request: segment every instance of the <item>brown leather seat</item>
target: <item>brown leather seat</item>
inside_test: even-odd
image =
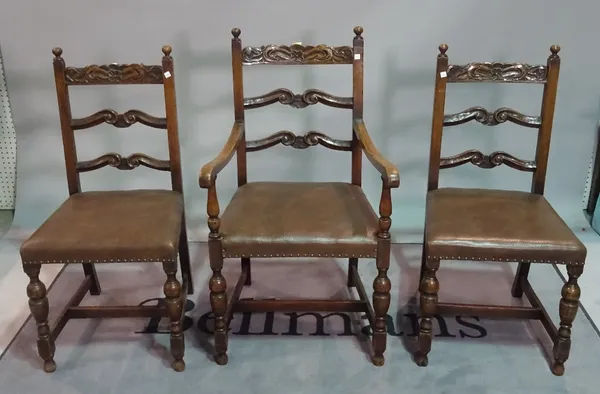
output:
[[[574,234],[542,195],[516,191],[473,189],[443,188],[430,191],[427,196],[426,233],[428,258],[441,259],[515,261],[521,262],[568,263],[583,264],[586,254],[586,248]]]
[[[43,263],[95,263],[144,261],[153,262],[170,261],[177,255],[179,244],[179,233],[183,211],[183,199],[180,193],[168,190],[130,190],[128,191],[105,191],[83,192],[70,196],[21,247],[21,255],[24,264]]]
[[[240,186],[221,216],[221,231],[223,238],[224,257],[296,257],[300,256],[317,257],[325,256],[346,257],[352,256],[367,257],[375,257],[377,245],[378,219],[362,190],[359,186],[346,183],[259,182],[254,182]]]

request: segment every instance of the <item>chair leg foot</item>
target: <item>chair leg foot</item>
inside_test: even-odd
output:
[[[220,365],[226,365],[228,362],[228,355],[225,353],[221,353],[223,354],[219,354],[215,355],[214,359],[217,364]]]
[[[185,363],[183,359],[177,359],[173,361],[171,365],[173,370],[177,372],[183,372],[185,369]]]
[[[511,292],[512,297],[514,298],[518,298],[518,299],[522,298],[523,294],[523,291],[520,289],[513,289]]]
[[[414,360],[417,365],[421,367],[426,367],[428,364],[428,355],[420,352],[416,352],[414,356]]]
[[[563,362],[555,360],[551,368],[552,373],[556,376],[563,376],[565,371],[565,367]]]
[[[385,357],[382,355],[378,355],[380,356],[374,355],[376,356],[372,356],[371,360],[373,365],[378,366],[383,366],[385,362]]]
[[[56,364],[54,360],[52,359],[48,360],[45,360],[44,362],[44,366],[43,368],[46,373],[51,373],[55,371],[56,369]]]

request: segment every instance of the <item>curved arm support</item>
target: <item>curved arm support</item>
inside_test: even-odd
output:
[[[390,188],[398,188],[400,180],[398,169],[379,152],[373,143],[369,135],[363,120],[361,119],[353,119],[353,129],[362,146],[363,151],[368,159],[379,172],[381,173],[384,184],[385,185]]]
[[[235,122],[232,128],[230,135],[223,148],[216,158],[203,166],[200,172],[199,179],[200,187],[207,189],[214,185],[217,175],[229,162],[237,150],[239,144],[243,138],[245,130],[244,123],[240,122]]]

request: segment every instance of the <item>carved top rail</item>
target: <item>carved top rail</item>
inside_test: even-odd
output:
[[[352,141],[348,140],[338,140],[316,131],[311,131],[299,137],[290,131],[284,130],[261,139],[246,141],[246,150],[250,152],[263,150],[279,144],[298,149],[305,149],[312,146],[321,145],[333,150],[344,151],[352,151]]]
[[[494,152],[490,155],[486,155],[477,150],[468,150],[456,155],[448,157],[442,157],[440,161],[440,167],[441,169],[456,167],[470,162],[472,164],[485,169],[493,168],[504,164],[514,169],[527,172],[534,172],[536,168],[536,165],[534,161],[528,161],[519,159],[505,152],[501,151]]]
[[[352,46],[331,46],[323,44],[314,46],[297,43],[289,45],[273,45],[273,44],[256,47],[249,46],[242,49],[242,65],[310,65],[343,64],[352,64],[354,60],[354,51]],[[358,26],[354,28],[355,38],[360,38],[363,31],[362,27]],[[238,28],[232,30],[233,39],[238,39],[241,32]]]
[[[244,65],[256,65],[260,64],[281,65],[285,65],[318,64],[322,65],[329,64],[352,64],[353,60],[353,49],[349,46],[340,46],[334,47],[321,44],[316,46],[306,46],[296,43],[289,46],[283,45],[269,45],[258,47],[245,47],[242,51],[242,61]]]
[[[140,110],[130,110],[124,113],[119,113],[110,109],[104,109],[84,118],[73,118],[71,121],[71,126],[73,130],[80,130],[96,126],[103,123],[109,124],[119,128],[126,128],[138,122],[147,126],[160,129],[166,129],[167,127],[166,118],[160,118],[152,116]]]
[[[170,165],[169,161],[157,159],[141,153],[136,153],[124,158],[120,154],[114,153],[109,153],[91,160],[77,162],[76,166],[77,172],[87,172],[109,166],[122,170],[131,170],[136,168],[142,166],[162,171],[170,171]]]
[[[65,82],[69,85],[107,85],[130,84],[163,84],[163,69],[161,65],[145,65],[140,63],[126,64],[118,64],[117,63],[100,65],[94,64],[81,67],[66,67],[65,72]],[[54,48],[53,53],[58,59],[62,54],[62,48]],[[164,46],[163,50],[164,56],[169,56],[171,52],[171,46]]]
[[[444,115],[444,126],[448,127],[463,124],[474,120],[486,126],[494,126],[508,121],[525,127],[535,128],[539,128],[541,124],[541,116],[531,116],[523,114],[511,108],[500,108],[491,113],[484,108],[478,106],[469,108],[461,112],[453,114]]]
[[[542,65],[532,65],[521,63],[480,62],[475,62],[464,65],[449,65],[447,73],[448,82],[498,82],[521,83],[545,83],[547,74],[546,66]]]
[[[317,89],[309,89],[300,94],[295,94],[288,89],[280,88],[259,96],[244,98],[244,109],[251,109],[259,108],[279,102],[280,104],[287,105],[294,108],[304,108],[310,105],[321,103],[327,106],[338,108],[353,109],[353,97],[339,97]]]
[[[473,62],[468,64],[458,65],[449,65],[446,74],[448,83],[473,82],[493,82],[516,83],[526,83],[543,84],[547,82],[547,65],[535,65],[524,63],[484,62]],[[560,46],[554,45],[550,48],[552,55],[556,56],[560,50]],[[443,57],[448,48],[447,45],[441,45],[439,49]]]

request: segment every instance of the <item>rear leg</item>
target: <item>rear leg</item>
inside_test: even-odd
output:
[[[249,287],[252,283],[251,272],[251,262],[250,258],[242,257],[241,260],[241,266],[242,270],[247,270],[247,276],[244,285]]]
[[[96,270],[94,264],[88,263],[84,263],[83,266],[84,274],[87,276],[91,277],[92,281],[91,282],[90,290],[89,290],[91,295],[100,295],[101,291],[101,288]]]

